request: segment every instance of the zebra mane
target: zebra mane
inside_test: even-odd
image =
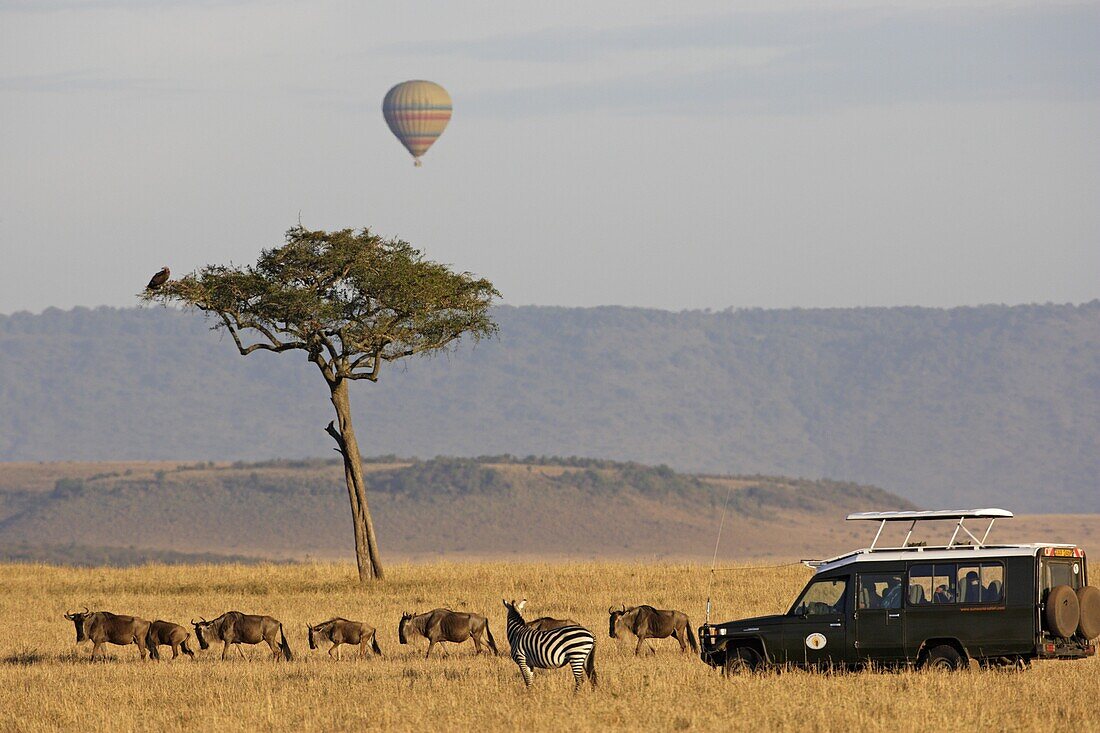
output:
[[[507,610],[508,619],[511,620],[513,615],[519,619],[520,623],[524,623],[524,619],[520,611],[516,607],[517,602],[515,601],[509,602],[504,600],[503,602]]]

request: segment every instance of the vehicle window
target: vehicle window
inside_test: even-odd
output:
[[[845,612],[845,601],[846,581],[842,579],[816,581],[810,585],[796,603],[791,612],[795,615],[829,615]]]
[[[908,591],[908,606],[923,606],[932,604],[933,587],[932,583],[933,569],[932,565],[915,565],[910,568]]]
[[[947,565],[937,564],[933,566],[934,570],[932,580],[933,589],[932,600],[934,604],[951,604],[957,601],[955,581],[956,577],[954,564]]]
[[[981,602],[992,603],[1001,602],[1004,597],[1004,566],[998,562],[991,564],[983,564],[981,567],[981,579],[982,589]]]
[[[956,566],[952,564],[912,565],[909,575],[908,606],[920,606],[936,604],[952,604],[957,602],[956,589]]]
[[[860,576],[858,609],[899,609],[902,604],[902,576],[898,574],[873,574]]]
[[[959,602],[964,603],[978,603],[982,601],[982,594],[983,588],[981,576],[981,565],[960,564],[957,570],[957,583]]]
[[[1046,593],[1053,587],[1060,585],[1067,585],[1075,589],[1082,587],[1080,559],[1053,559],[1043,558],[1041,562],[1041,584],[1042,596],[1045,600]]]

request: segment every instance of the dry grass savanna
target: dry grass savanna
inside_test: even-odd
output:
[[[395,564],[387,582],[358,586],[351,563],[238,566],[148,566],[125,569],[0,565],[0,619],[0,730],[347,730],[369,728],[396,730],[820,730],[1085,730],[1097,718],[1098,660],[1038,663],[1025,672],[985,671],[821,674],[796,671],[725,679],[669,639],[654,642],[658,654],[635,658],[633,642],[607,638],[608,605],[644,602],[688,612],[695,627],[701,622],[709,574],[704,565],[620,563],[465,563]],[[505,647],[503,597],[528,597],[527,614],[575,618],[595,632],[600,686],[573,694],[568,670],[539,671],[531,690],[525,690],[516,666],[505,656],[473,655],[471,645],[452,646],[447,657],[424,659],[425,642],[399,646],[396,627],[402,611],[422,611],[439,605],[485,613],[501,647]],[[89,663],[89,648],[75,646],[73,626],[61,614],[80,605],[181,622],[233,609],[272,615],[282,621],[295,655],[293,663],[273,662],[265,648],[253,648],[222,663],[217,648],[198,653],[198,661],[139,662],[135,647],[110,647],[106,662]],[[717,574],[714,587],[716,619],[783,611],[809,575],[808,569],[794,565]],[[308,651],[305,624],[337,614],[376,625],[383,657],[331,659],[323,649]]]

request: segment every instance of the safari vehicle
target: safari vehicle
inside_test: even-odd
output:
[[[816,572],[786,614],[715,623],[708,622],[699,629],[702,660],[729,673],[777,665],[838,668],[871,665],[886,667],[908,665],[956,670],[974,661],[984,666],[1027,665],[1034,659],[1078,659],[1096,654],[1094,640],[1100,633],[1100,589],[1089,585],[1085,552],[1073,545],[1047,543],[994,545],[987,542],[995,520],[1014,516],[1003,508],[970,510],[873,512],[849,514],[848,520],[880,523],[872,545],[825,561],[803,561]],[[954,531],[944,546],[911,541],[918,524],[946,520],[954,522]],[[885,527],[892,522],[910,523],[901,546],[878,546]],[[967,520],[989,520],[978,536],[965,524]]]

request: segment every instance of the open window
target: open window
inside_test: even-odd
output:
[[[977,603],[1000,603],[1004,597],[1004,566],[998,562],[992,563],[962,563],[958,564],[957,583],[959,602],[964,604]]]
[[[937,564],[914,565],[910,568],[908,590],[908,606],[942,605],[956,603],[956,566],[952,564]]]
[[[790,611],[790,615],[808,616],[844,614],[846,606],[846,579],[831,579],[812,582],[806,589]]]
[[[887,573],[877,573],[875,574],[861,574],[859,580],[859,586],[858,609],[863,610],[888,609],[899,609],[902,605],[902,594],[903,578],[901,574]]]

